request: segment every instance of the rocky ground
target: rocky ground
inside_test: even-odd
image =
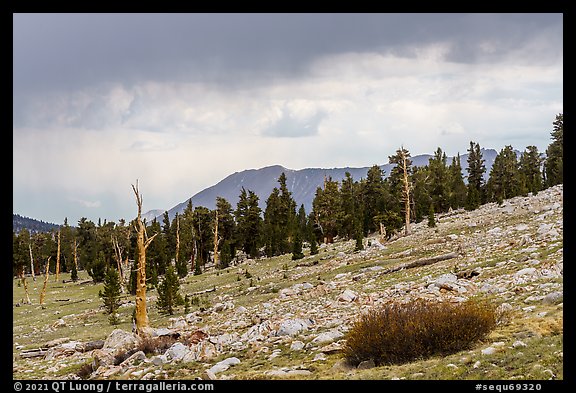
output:
[[[365,238],[366,250],[354,253],[354,242],[339,242],[322,248],[319,254],[294,262],[287,256],[262,260],[249,260],[222,271],[210,270],[199,276],[188,276],[181,285],[185,293],[203,292],[193,310],[159,320],[151,318],[154,335],[170,337],[166,350],[155,354],[136,351],[124,360],[114,356],[120,352],[125,353],[139,344],[127,322],[117,328],[108,324],[99,307],[101,302],[96,298],[80,312],[49,314],[39,327],[19,326],[20,319],[33,312],[32,306],[14,307],[14,327],[13,377],[19,379],[217,379],[563,379],[563,187],[558,185],[533,196],[512,198],[501,205],[487,204],[472,212],[456,211],[438,216],[436,228],[429,228],[426,222],[414,224],[412,235],[385,242],[377,237]],[[346,365],[340,352],[347,331],[362,312],[392,300],[405,301],[414,298],[460,301],[477,296],[496,302],[503,317],[496,330],[475,348],[442,358],[424,359],[403,365],[375,367],[370,361],[355,368]],[[21,298],[21,290],[14,282],[14,299]],[[96,327],[101,326],[98,334],[79,333]],[[127,316],[133,304],[129,299],[124,306]],[[154,304],[155,296],[151,290],[149,304]]]

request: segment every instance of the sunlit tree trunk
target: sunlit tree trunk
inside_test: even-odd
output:
[[[49,276],[49,264],[51,256],[50,258],[49,256],[46,265],[46,270],[45,277],[42,290],[40,294],[39,301],[40,305],[43,305],[44,303],[47,285],[48,280]]]
[[[30,261],[31,267],[31,274],[34,281],[36,281],[35,273],[34,268],[34,263],[32,250],[31,243],[30,241],[29,246]]]
[[[122,250],[119,245],[117,238],[115,236],[111,236],[111,238],[115,254],[115,256],[117,260],[117,267],[119,272],[120,284],[120,288],[122,293],[126,292],[125,291],[125,282],[122,263]]]
[[[176,266],[180,266],[178,264],[179,258],[180,238],[179,233],[180,229],[179,224],[179,217],[177,214],[176,219],[176,247],[175,262]]]
[[[61,244],[61,232],[59,229],[58,233],[57,250],[56,264],[55,279],[56,283],[57,282],[59,278],[60,268],[60,264]]]
[[[74,263],[76,270],[77,273],[78,271],[78,259],[77,250],[78,246],[76,238],[74,238],[73,255],[74,253]]]
[[[147,238],[145,226],[141,219],[142,197],[139,193],[138,186],[138,182],[136,182],[136,186],[132,185],[133,190],[135,194],[138,208],[136,221],[138,262],[136,286],[136,309],[135,315],[136,333],[140,336],[144,336],[148,335],[147,329],[149,326],[149,322],[146,305],[146,250],[154,238],[158,233],[154,234],[151,238]]]
[[[215,268],[219,268],[218,247],[218,210],[216,210],[215,212],[215,216],[214,237],[214,264]]]
[[[26,302],[27,304],[31,304],[31,300],[30,299],[27,285],[26,280],[23,269],[20,273],[20,277],[25,293]]]
[[[401,149],[401,162],[403,173],[403,192],[405,208],[405,235],[411,235],[410,218],[410,190],[411,186],[408,177],[407,158],[404,149]]]

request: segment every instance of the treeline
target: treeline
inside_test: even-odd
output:
[[[217,197],[215,210],[193,205],[190,199],[183,214],[177,214],[171,221],[166,211],[162,220],[145,223],[147,238],[155,236],[146,252],[146,276],[149,285],[158,286],[158,276],[165,275],[169,266],[173,266],[180,278],[190,274],[201,274],[209,263],[216,268],[225,268],[238,259],[268,257],[291,253],[294,260],[303,257],[303,243],[307,241],[311,254],[317,253],[318,242],[331,243],[337,238],[356,239],[357,250],[362,248],[362,238],[374,232],[391,235],[403,229],[408,232],[410,224],[427,218],[432,223],[435,214],[462,208],[472,210],[487,202],[502,203],[505,199],[536,192],[563,182],[563,115],[559,113],[553,123],[552,140],[543,157],[535,146],[527,146],[518,158],[511,145],[504,147],[497,155],[486,182],[483,177],[486,171],[479,143],[469,142],[466,183],[463,177],[459,154],[449,162],[445,153],[438,147],[426,166],[412,167],[409,150],[401,147],[388,160],[395,165],[387,178],[377,164],[370,168],[365,179],[353,179],[349,172],[340,183],[326,177],[323,185],[316,190],[311,212],[307,213],[303,205],[297,206],[286,184],[286,177],[283,173],[278,179],[278,183],[266,200],[264,212],[259,206],[259,198],[253,191],[242,188],[237,205],[233,207],[225,198]],[[98,223],[82,218],[74,228],[66,220],[60,228],[47,233],[31,233],[25,229],[13,234],[13,275],[42,274],[48,265],[50,273],[71,272],[72,279],[77,279],[77,270],[86,270],[95,282],[103,281],[108,267],[116,267],[125,285],[134,293],[136,287],[137,241],[136,220]]]

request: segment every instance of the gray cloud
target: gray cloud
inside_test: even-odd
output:
[[[17,90],[58,89],[77,88],[100,82],[120,82],[128,84],[144,79],[162,81],[178,79],[189,82],[198,80],[231,83],[238,78],[261,79],[266,76],[291,75],[303,72],[310,61],[318,56],[350,51],[392,52],[408,56],[419,46],[436,42],[452,43],[447,59],[460,62],[472,62],[497,59],[528,44],[541,34],[550,34],[552,39],[537,56],[559,56],[562,51],[562,14],[556,14],[64,14],[14,14],[14,80]]]
[[[147,207],[168,208],[234,171],[279,163],[288,167],[366,165],[379,163],[403,144],[414,154],[429,153],[438,145],[449,154],[463,153],[471,139],[490,149],[511,141],[518,150],[531,143],[543,149],[549,141],[551,121],[562,108],[563,14],[13,14],[13,98],[14,210],[40,218],[48,212],[62,218],[69,209],[83,206],[60,197],[64,189],[82,201],[102,201],[89,213],[126,218],[135,212],[129,183],[140,177],[148,184]],[[205,163],[214,163],[214,152],[221,159],[206,172]]]

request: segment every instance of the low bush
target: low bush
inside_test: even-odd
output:
[[[399,364],[418,359],[423,359],[436,355],[446,355],[470,348],[475,343],[485,338],[495,327],[497,322],[495,305],[475,300],[469,300],[460,303],[436,302],[418,299],[407,303],[392,302],[361,315],[347,334],[343,352],[346,359],[349,363],[356,365],[365,360],[373,360],[376,365],[391,364]]]

